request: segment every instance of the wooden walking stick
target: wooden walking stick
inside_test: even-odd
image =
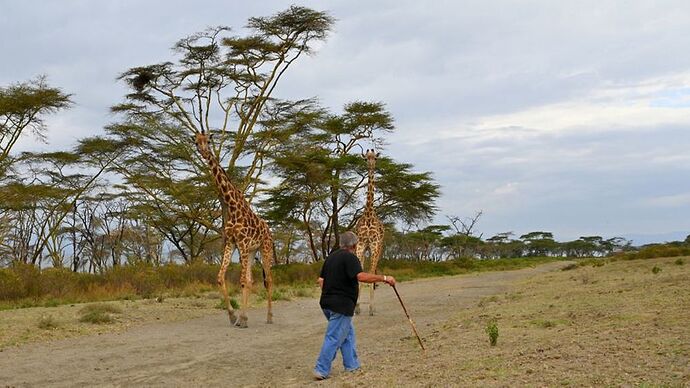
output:
[[[415,334],[422,349],[426,352],[426,350],[422,341],[418,333],[414,322],[411,318],[394,284],[393,286],[392,286],[401,305],[410,323]]]

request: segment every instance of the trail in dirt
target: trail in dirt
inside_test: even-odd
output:
[[[294,301],[275,303],[273,325],[265,324],[265,309],[258,308],[249,311],[249,329],[230,328],[226,315],[220,312],[206,317],[181,322],[146,325],[118,334],[108,334],[29,345],[0,352],[0,386],[255,386],[300,386],[312,383],[311,370],[321,343],[326,323],[315,299],[302,299]],[[527,277],[561,268],[565,263],[559,262],[523,270],[485,273],[399,283],[398,289],[422,337],[432,329],[450,318],[460,309],[477,303],[483,297],[506,292],[513,283]],[[418,346],[406,318],[392,289],[382,285],[376,292],[376,315],[372,317],[367,314],[355,317],[354,322],[357,331],[359,355],[364,369],[371,363],[385,362],[386,354],[402,347]],[[344,374],[339,355],[334,364],[333,376]],[[368,300],[368,290],[363,288],[362,299]]]

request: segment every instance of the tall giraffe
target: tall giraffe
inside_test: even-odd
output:
[[[374,173],[377,155],[374,150],[367,149],[365,156],[368,166],[368,180],[366,206],[362,215],[358,220],[356,224],[356,233],[359,239],[356,251],[356,254],[362,263],[364,262],[364,254],[368,249],[370,256],[370,266],[369,273],[376,273],[377,266],[383,250],[384,232],[384,226],[376,214],[374,207]],[[373,299],[375,287],[370,283],[369,315],[374,315]],[[359,313],[359,302],[356,308],[356,312]]]
[[[209,147],[209,140],[210,136],[206,133],[196,133],[195,140],[197,148],[210,167],[216,186],[220,193],[227,210],[224,228],[226,235],[226,244],[224,248],[223,260],[217,279],[218,284],[222,291],[231,324],[241,327],[247,328],[247,318],[246,311],[252,284],[252,273],[251,268],[256,254],[260,249],[261,261],[264,273],[264,285],[267,290],[267,323],[272,323],[272,279],[271,266],[273,258],[273,242],[271,233],[266,222],[257,216],[251,209],[242,192],[233,185]],[[242,294],[239,319],[236,319],[234,310],[230,302],[225,279],[225,275],[235,248],[239,250],[241,269],[240,282]]]

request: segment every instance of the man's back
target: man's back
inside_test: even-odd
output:
[[[358,293],[358,285],[357,276],[362,270],[360,262],[354,254],[344,249],[339,249],[329,255],[322,268],[320,277],[324,279],[320,303],[321,307],[332,311],[338,313],[350,316],[354,315],[354,309],[357,301]]]

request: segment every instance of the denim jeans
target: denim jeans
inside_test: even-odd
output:
[[[322,310],[328,322],[322,348],[318,357],[314,371],[324,377],[329,376],[331,369],[332,363],[335,358],[339,348],[343,358],[343,364],[346,371],[352,371],[358,369],[360,365],[356,352],[356,348],[354,328],[352,324],[352,317],[333,312],[327,309]]]

